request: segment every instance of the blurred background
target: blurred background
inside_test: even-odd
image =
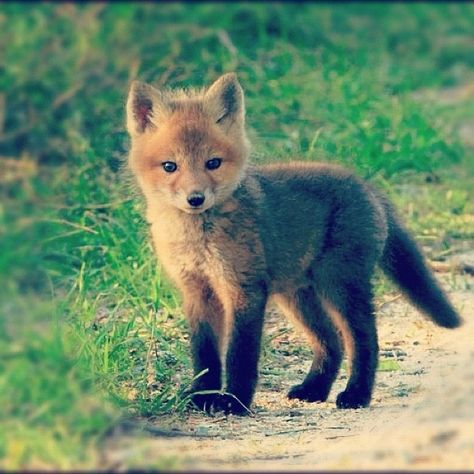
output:
[[[101,442],[122,417],[183,413],[185,403],[181,396],[191,380],[186,329],[176,293],[169,286],[153,256],[141,212],[142,204],[124,170],[128,141],[124,128],[124,106],[130,81],[137,78],[159,87],[206,86],[224,72],[236,71],[246,94],[248,129],[253,142],[252,159],[256,162],[293,159],[339,162],[380,186],[391,196],[433,259],[474,238],[472,211],[474,124],[474,5],[467,3],[340,4],[276,3],[13,3],[0,4],[0,407],[0,460],[2,468],[92,468],[98,465]],[[379,295],[390,287],[382,280],[376,287]]]

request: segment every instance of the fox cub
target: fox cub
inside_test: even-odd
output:
[[[343,347],[347,351],[351,370],[347,386],[337,397],[338,408],[366,407],[370,402],[378,359],[378,349],[371,280],[376,263],[395,281],[411,302],[441,327],[456,328],[461,320],[427,266],[418,246],[400,221],[387,199],[362,180],[342,168],[327,164],[300,162],[254,166],[248,164],[249,146],[245,130],[245,112],[243,91],[234,73],[224,75],[205,90],[163,91],[136,81],[132,84],[127,103],[127,126],[131,139],[129,165],[145,197],[154,246],[159,260],[182,294],[185,313],[189,321],[194,372],[204,374],[196,379],[191,391],[195,405],[206,410],[245,414],[252,401],[257,382],[257,370],[265,308],[270,297],[305,329],[314,352],[311,368],[302,383],[291,388],[287,397],[312,402],[325,401],[340,367]],[[219,394],[224,361],[227,381],[226,391]]]

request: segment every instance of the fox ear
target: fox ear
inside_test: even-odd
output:
[[[137,81],[133,81],[130,88],[127,103],[127,127],[129,134],[133,136],[141,134],[150,129],[156,128],[156,123],[161,96],[160,92],[150,85]]]
[[[205,106],[208,112],[217,124],[221,124],[225,126],[229,126],[236,123],[243,125],[245,113],[244,99],[244,95],[235,73],[227,73],[215,81],[206,92],[204,96],[204,100]]]

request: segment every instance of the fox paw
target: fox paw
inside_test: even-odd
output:
[[[317,387],[306,385],[304,383],[297,385],[293,386],[288,393],[288,399],[296,399],[307,402],[322,402],[326,401],[329,393],[328,389],[322,389],[321,387]]]
[[[214,401],[213,406],[215,412],[223,412],[226,414],[231,414],[241,416],[245,416],[251,413],[249,409],[235,397],[229,394],[223,393],[225,394],[219,394]]]
[[[250,414],[250,410],[235,397],[229,394],[223,393],[203,394],[193,393],[190,398],[195,407],[202,411],[212,415],[218,412],[222,412],[228,414],[243,416]]]
[[[350,390],[346,390],[340,393],[339,393],[336,399],[336,404],[338,408],[345,409],[353,409],[365,407],[369,406],[370,400],[370,394],[362,393],[358,391]]]
[[[216,394],[204,394],[194,393],[190,395],[190,399],[196,408],[207,413],[212,413],[212,408],[214,404],[216,398]]]

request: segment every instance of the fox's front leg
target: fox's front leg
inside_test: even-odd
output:
[[[226,359],[226,365],[227,387],[226,392],[230,394],[222,397],[216,401],[216,409],[230,413],[243,415],[247,414],[253,398],[257,383],[258,375],[258,363],[267,294],[266,284],[257,283],[242,288],[242,294],[235,308],[233,316]]]
[[[204,286],[200,288],[189,288],[183,292],[185,313],[191,326],[191,348],[195,380],[190,391],[194,403],[200,408],[207,411],[211,410],[216,395],[195,393],[210,390],[217,391],[221,389],[221,374],[222,370],[221,355],[221,349],[223,333],[224,315],[222,306],[209,287]]]

